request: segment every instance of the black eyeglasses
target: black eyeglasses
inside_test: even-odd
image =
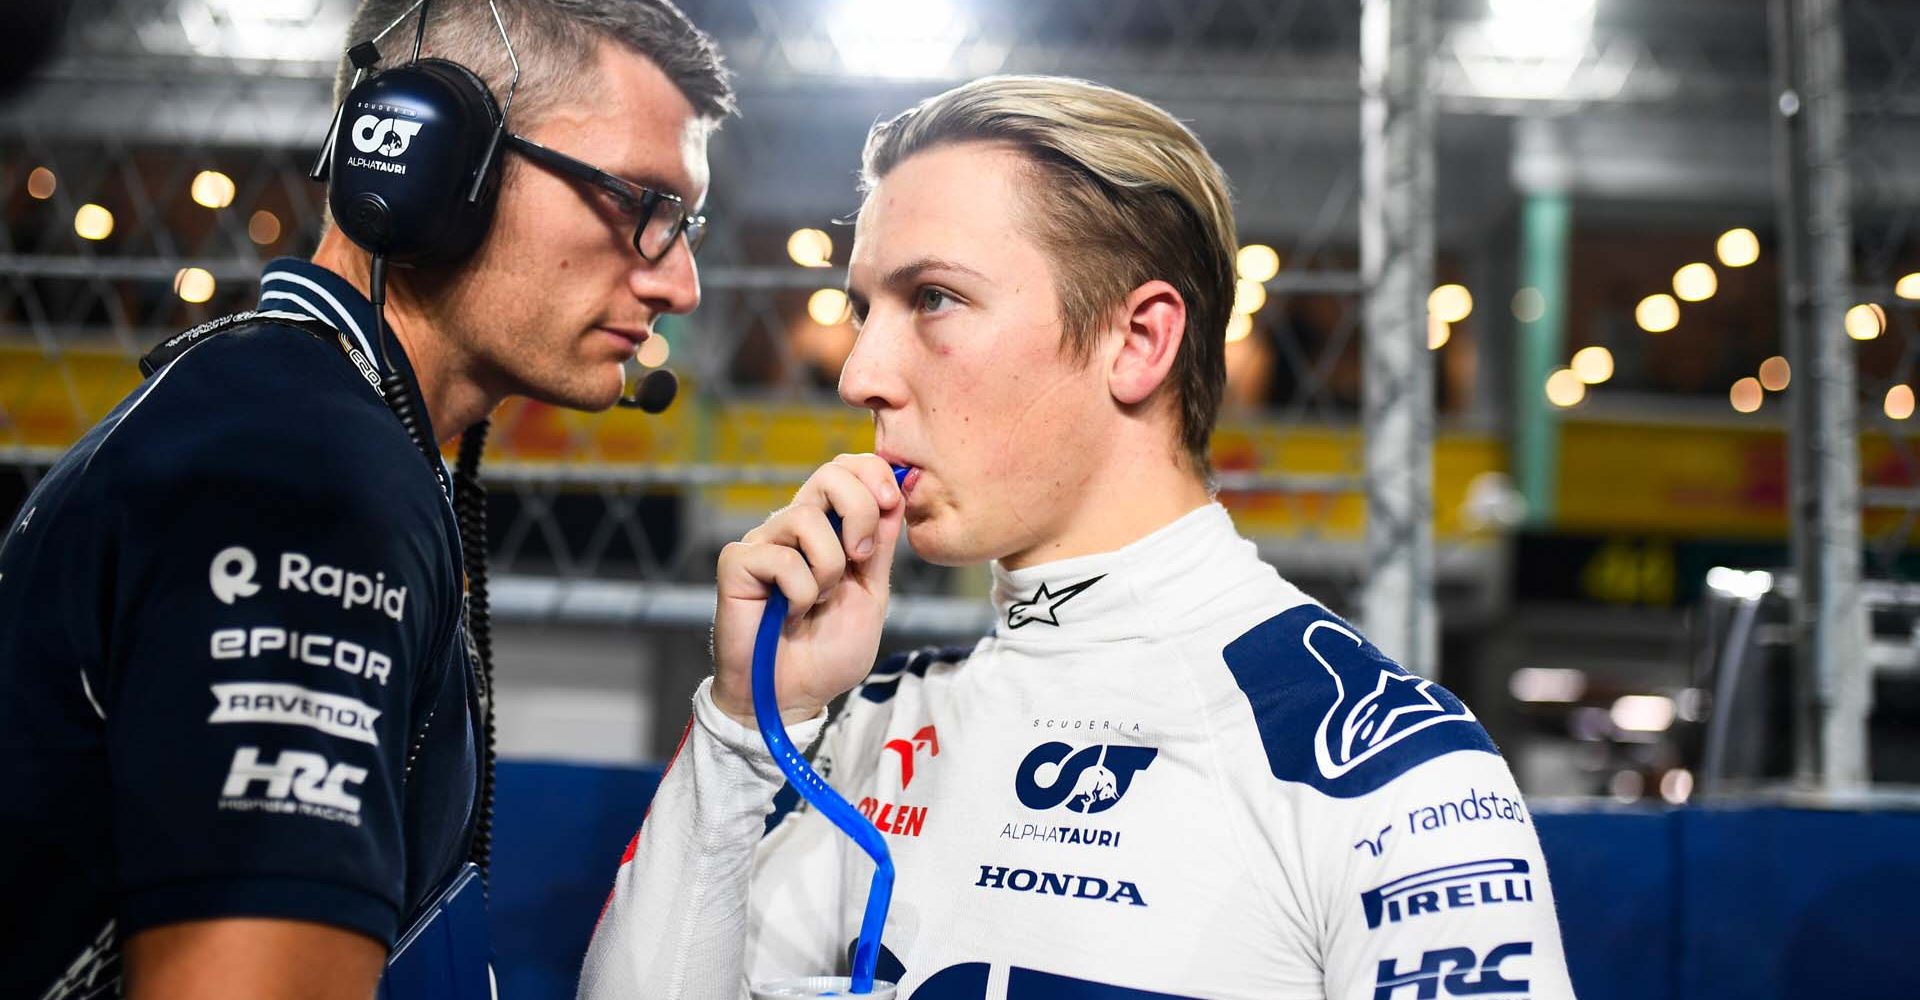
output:
[[[707,232],[707,216],[690,214],[684,200],[675,195],[636,184],[518,135],[510,133],[506,137],[508,146],[538,164],[565,176],[593,185],[612,197],[623,215],[635,221],[632,244],[646,261],[657,263],[670,251],[676,239],[684,233],[690,255],[698,250]]]

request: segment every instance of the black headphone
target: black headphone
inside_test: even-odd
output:
[[[372,298],[378,326],[384,327],[385,264],[417,266],[455,264],[475,252],[490,228],[498,198],[502,142],[519,77],[518,61],[496,8],[492,11],[513,71],[503,110],[485,83],[467,67],[448,60],[420,57],[431,0],[421,0],[370,40],[354,45],[347,53],[356,69],[355,81],[338,108],[326,142],[309,174],[312,179],[329,183],[328,203],[339,230],[373,257]],[[677,395],[678,383],[671,371],[653,370],[618,400],[621,406],[659,414]],[[382,59],[376,44],[415,11],[419,10],[412,57],[409,63],[366,76]],[[384,336],[376,347],[385,361]]]
[[[421,3],[413,57],[407,64],[360,78],[381,59],[376,44],[394,25],[348,52],[356,68],[356,81],[337,110],[329,137],[310,175],[329,184],[328,201],[337,227],[360,247],[397,265],[455,264],[478,248],[491,223],[498,195],[500,147],[506,131],[505,115],[485,83],[469,69],[448,60],[419,58],[429,5]],[[518,77],[517,61],[507,100],[509,109]]]

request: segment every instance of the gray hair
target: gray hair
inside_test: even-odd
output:
[[[717,121],[738,113],[729,75],[715,42],[669,0],[495,0],[522,70],[512,112],[516,127],[523,127],[559,105],[587,97],[594,84],[593,74],[579,72],[579,66],[592,66],[596,44],[605,38],[655,63],[702,117]],[[486,0],[439,0],[433,3],[422,54],[463,64],[488,84],[497,100],[504,100],[512,68]],[[349,26],[346,47],[368,40],[406,13],[414,0],[362,0]],[[410,20],[396,28],[381,42],[384,66],[398,65],[411,51],[415,24]],[[344,57],[335,75],[335,104],[343,100],[355,71]]]

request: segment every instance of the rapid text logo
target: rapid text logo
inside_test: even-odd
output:
[[[307,555],[295,551],[281,554],[277,579],[278,589],[336,598],[344,611],[359,607],[369,607],[397,622],[403,621],[407,591],[406,586],[388,587],[385,572],[377,572],[371,576],[324,564],[317,564]],[[209,570],[210,585],[214,596],[224,604],[233,605],[238,599],[253,597],[262,587],[254,579],[258,566],[254,553],[242,546],[229,546],[215,555]]]
[[[1415,1000],[1432,1000],[1441,995],[1453,997],[1523,994],[1529,990],[1530,980],[1506,978],[1499,968],[1508,959],[1531,955],[1531,942],[1514,942],[1496,946],[1481,962],[1472,949],[1462,947],[1425,951],[1417,968],[1401,972],[1396,961],[1391,959],[1379,961],[1373,1000],[1393,1000],[1394,994],[1403,987],[1412,987]]]
[[[214,596],[224,604],[231,605],[239,598],[251,597],[259,591],[260,585],[253,580],[257,567],[257,559],[250,550],[241,546],[229,546],[215,555],[209,569],[210,588]]]
[[[1404,919],[1446,910],[1511,902],[1531,902],[1534,897],[1528,861],[1516,858],[1497,858],[1444,866],[1410,874],[1361,893],[1362,907],[1370,929],[1377,929],[1383,922],[1398,923]]]

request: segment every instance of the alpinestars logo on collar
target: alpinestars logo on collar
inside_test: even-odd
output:
[[[1103,574],[1050,593],[1048,586],[1043,582],[1031,599],[1009,605],[1007,621],[1009,629],[1017,629],[1027,624],[1037,622],[1060,627],[1056,612],[1059,607],[1104,578]]]

